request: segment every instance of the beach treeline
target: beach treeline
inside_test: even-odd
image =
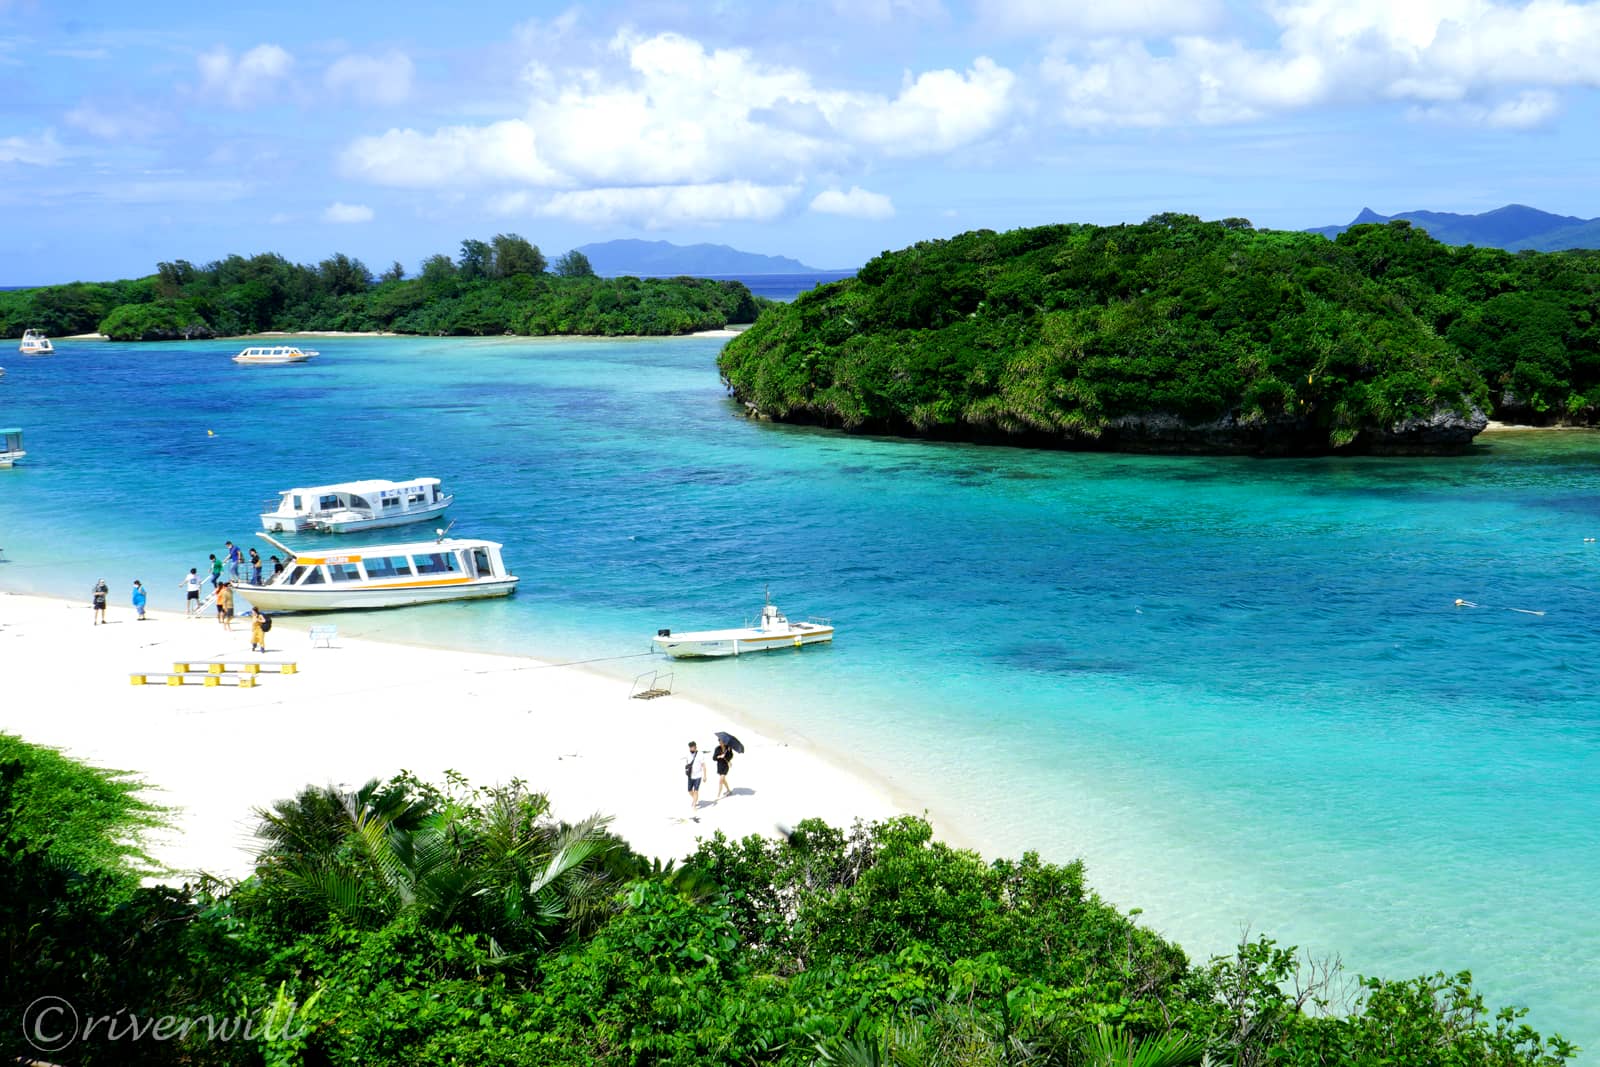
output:
[[[1266,1065],[1309,1067],[1555,1067],[1576,1051],[1525,1026],[1520,1010],[1488,1010],[1466,974],[1347,981],[1335,961],[1310,961],[1262,936],[1201,963],[1094,895],[1081,864],[1052,865],[1033,855],[991,862],[933,840],[927,822],[908,816],[846,831],[807,821],[781,839],[712,837],[677,865],[643,861],[596,818],[572,826],[553,819],[544,797],[518,783],[484,790],[455,777],[438,786],[405,775],[346,794],[314,787],[258,813],[256,874],[235,885],[206,880],[179,888],[142,885],[149,866],[133,844],[162,814],[138,800],[126,775],[86,767],[0,734],[0,1051],[33,1063],[30,1034],[58,1035],[69,1016],[58,1010],[38,1026],[40,997],[66,1001],[80,1025],[99,1019],[99,1032],[47,1056],[54,1063],[643,1065],[648,1064]],[[255,1023],[248,1036],[218,1039],[214,1027],[243,1018]]]
[[[1310,451],[1355,447],[1397,432],[1424,442],[1428,420],[1481,422],[1481,414],[1518,423],[1600,424],[1600,252],[1538,253],[1446,246],[1405,221],[1353,226],[1331,241],[1314,234],[1257,230],[1246,221],[1164,213],[1135,226],[1054,225],[1003,232],[978,231],[881,254],[851,278],[819,288],[769,312],[722,351],[720,369],[735,395],[761,416],[875,432],[1063,446],[1114,447],[1187,438],[1193,443]]]
[[[135,280],[50,286],[0,293],[0,337],[20,337],[24,329],[40,329],[53,336],[100,332],[117,341],[162,340],[244,335],[269,331],[379,331],[431,335],[675,335],[753,321],[766,301],[753,296],[743,283],[683,277],[670,279],[598,278],[581,251],[566,252],[551,266],[536,245],[515,234],[499,234],[490,241],[465,239],[456,258],[439,253],[426,258],[413,278],[398,261],[376,278],[363,261],[338,253],[314,265],[292,263],[277,254],[235,255],[199,267],[184,260],[159,263],[156,274]]]

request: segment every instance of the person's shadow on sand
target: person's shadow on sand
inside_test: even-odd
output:
[[[755,795],[756,790],[746,787],[735,787],[730,789],[726,796],[746,796]]]

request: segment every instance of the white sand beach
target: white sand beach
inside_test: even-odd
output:
[[[885,787],[679,694],[650,700],[629,699],[628,684],[568,666],[551,666],[535,660],[336,638],[331,648],[312,648],[306,629],[315,619],[277,620],[264,655],[249,653],[249,626],[241,619],[227,633],[214,621],[161,611],[138,623],[122,589],[115,587],[106,625],[93,625],[89,603],[0,593],[0,675],[7,679],[0,729],[92,764],[135,772],[151,786],[150,799],[173,809],[173,832],[151,839],[151,854],[174,871],[241,877],[250,872],[252,809],[292,796],[305,784],[353,786],[406,769],[435,782],[450,768],[483,786],[519,778],[550,796],[555,815],[571,820],[599,811],[614,816],[612,828],[644,855],[679,859],[717,829],[739,838],[817,815],[838,826],[907,809]],[[294,661],[297,674],[262,672],[258,687],[130,684],[131,672],[170,672],[177,661]],[[734,732],[746,746],[728,775],[736,794],[715,804],[715,769],[702,790],[698,822],[692,822],[681,760],[691,738],[709,753],[718,729]]]

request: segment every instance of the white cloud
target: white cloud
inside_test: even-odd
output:
[[[104,110],[95,104],[84,102],[64,115],[65,122],[99,139],[111,141],[124,141],[142,139],[157,131],[161,125],[161,120],[156,114],[137,106],[115,110]]]
[[[198,57],[202,92],[219,96],[232,105],[237,107],[267,99],[274,95],[294,64],[294,59],[285,49],[273,44],[261,44],[243,53],[236,59],[226,47],[220,46]]]
[[[811,211],[821,213],[873,220],[888,219],[896,213],[889,196],[864,190],[858,186],[852,186],[847,192],[834,189],[826,190],[814,197],[809,206]]]
[[[1138,36],[1160,36],[1201,31],[1218,25],[1223,15],[1220,0],[978,0],[977,9],[979,20],[1005,31],[1019,33],[1066,33],[1089,36],[1131,35]]]
[[[682,223],[700,223],[733,220],[766,221],[779,216],[798,192],[799,186],[777,187],[742,181],[715,183],[625,188],[596,188],[556,194],[538,208],[539,213],[589,224],[636,224],[654,230]]]
[[[946,69],[904,74],[899,91],[892,95],[820,86],[806,70],[762,61],[747,49],[711,49],[678,33],[640,36],[623,30],[598,54],[568,42],[563,51],[588,63],[551,64],[549,55],[525,67],[521,81],[530,95],[525,113],[487,125],[446,126],[431,133],[398,129],[352,142],[340,158],[344,174],[381,184],[433,188],[481,185],[510,192],[531,187],[572,193],[548,200],[546,208],[574,218],[610,218],[625,212],[618,189],[654,189],[632,213],[659,220],[676,208],[693,217],[747,218],[782,209],[769,194],[734,195],[720,209],[702,199],[705,190],[796,190],[816,169],[838,174],[872,157],[939,156],[996,134],[1014,105],[1015,74],[983,56],[964,71]],[[569,21],[555,28],[563,37],[573,30]]]
[[[939,0],[832,0],[833,17],[877,23],[886,23],[903,17],[913,19],[930,19],[944,17],[945,11]]]
[[[374,211],[368,206],[356,204],[346,204],[342,202],[334,202],[322,213],[322,220],[327,223],[342,224],[363,223],[372,221],[374,217]]]
[[[383,135],[359,138],[344,151],[340,161],[342,173],[382,185],[427,188],[467,184],[520,183],[544,186],[564,184],[564,177],[541,159],[532,125],[522,120],[509,120],[485,126],[450,126],[427,135],[411,129],[392,129]]]
[[[1155,51],[1136,39],[1057,39],[1040,65],[1041,80],[1056,92],[1061,120],[1077,126],[1148,126],[1244,122],[1271,114],[1331,103],[1362,103],[1389,100],[1422,102],[1411,115],[1523,129],[1548,121],[1560,108],[1551,90],[1572,86],[1600,86],[1600,4],[1544,0],[1516,4],[1486,0],[1302,0],[1266,6],[1281,33],[1272,48],[1252,48],[1235,41],[1180,34]]]
[[[405,102],[411,94],[414,69],[411,59],[403,53],[395,51],[381,56],[354,54],[343,56],[330,65],[324,76],[325,83],[331,91],[348,93],[358,99],[369,103],[389,105]]]
[[[16,136],[0,138],[0,163],[20,163],[41,166],[50,166],[60,162],[66,154],[62,147],[57,141],[53,130],[46,129],[41,135],[31,138]]]

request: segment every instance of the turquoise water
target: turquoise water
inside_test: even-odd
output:
[[[349,632],[578,660],[639,652],[659,625],[683,629],[733,624],[756,613],[765,585],[788,613],[831,615],[841,631],[833,648],[677,667],[678,691],[726,704],[880,774],[991,855],[1036,848],[1053,860],[1085,856],[1094,885],[1201,956],[1229,947],[1243,925],[1387,977],[1470,967],[1493,1002],[1529,1005],[1535,1025],[1600,1048],[1600,916],[1600,696],[1594,653],[1600,537],[1600,437],[1582,433],[1495,436],[1466,458],[1292,461],[1051,453],[854,437],[744,421],[717,381],[714,338],[639,341],[328,339],[306,367],[238,368],[229,361],[238,343],[130,346],[61,342],[54,358],[5,357],[0,423],[26,429],[27,465],[0,475],[0,586],[84,597],[97,576],[122,589],[142,577],[156,607],[179,607],[181,576],[229,538],[247,544],[262,503],[294,483],[437,474],[457,493],[456,533],[500,539],[523,584],[513,600],[342,617]],[[648,659],[597,665],[630,678]]]

